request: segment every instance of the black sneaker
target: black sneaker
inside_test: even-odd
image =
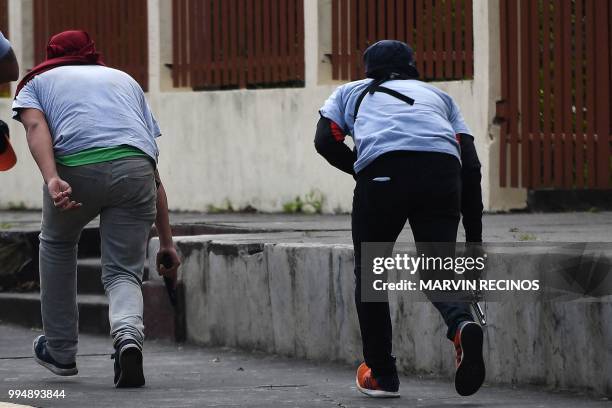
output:
[[[45,335],[40,335],[33,341],[33,352],[35,361],[55,374],[62,376],[72,376],[78,374],[78,370],[75,362],[68,364],[62,364],[57,362],[49,353],[46,346],[47,342]]]
[[[483,383],[485,378],[485,366],[482,352],[483,344],[483,332],[481,326],[474,322],[462,322],[456,332],[454,342],[456,351],[457,367],[455,378],[455,387],[457,392],[463,396],[468,396],[477,392]]]
[[[114,383],[116,388],[127,388],[140,387],[145,384],[145,380],[143,370],[143,358],[141,350],[138,344],[133,340],[126,340],[117,345],[115,353],[111,356],[114,360]]]

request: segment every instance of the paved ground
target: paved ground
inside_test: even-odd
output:
[[[573,213],[553,213],[537,214],[523,213],[501,214],[486,214],[483,221],[485,241],[494,242],[534,241],[565,242],[612,242],[612,212],[575,212]],[[214,214],[192,213],[171,213],[172,224],[205,225],[225,228],[269,232],[279,232],[302,231],[314,240],[332,241],[336,243],[350,243],[350,217],[346,215],[299,215],[277,214]],[[34,231],[39,229],[41,214],[37,211],[0,211],[0,231]],[[399,240],[411,240],[409,229],[405,229]],[[459,240],[464,237],[462,228],[460,228]],[[91,225],[97,225],[96,220]]]
[[[355,389],[353,368],[342,365],[320,364],[260,354],[250,354],[224,349],[209,349],[148,341],[145,353],[145,370],[147,385],[143,389],[117,390],[112,387],[112,361],[109,357],[111,351],[109,341],[106,337],[82,335],[80,341],[79,376],[67,378],[57,377],[35,363],[31,357],[31,341],[40,332],[8,325],[0,325],[0,408],[3,401],[39,407],[249,407],[404,407],[537,407],[573,408],[578,407],[611,407],[610,400],[567,393],[553,393],[535,389],[502,387],[484,387],[475,397],[463,398],[456,395],[450,381],[429,380],[410,378],[401,378],[402,399],[396,400],[373,400],[359,394]],[[11,389],[42,389],[65,390],[65,398],[53,400],[10,400],[8,394]]]

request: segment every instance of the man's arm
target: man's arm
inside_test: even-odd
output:
[[[39,168],[44,181],[48,188],[49,194],[53,200],[56,207],[62,210],[67,210],[75,208],[79,208],[82,204],[71,200],[70,196],[72,189],[69,184],[60,178],[57,171],[54,155],[51,135],[44,114],[38,109],[29,108],[20,110],[20,119],[23,124],[26,131],[27,142],[31,153]]]
[[[481,186],[481,167],[475,147],[474,143],[474,139],[471,135],[463,134],[459,134],[461,150],[462,168],[461,172],[462,184],[461,210],[463,218],[463,224],[466,235],[466,242],[482,242],[482,220],[483,208]]]
[[[157,186],[157,203],[156,201],[157,213],[155,223],[160,243],[160,248],[156,258],[157,269],[159,274],[171,278],[176,283],[176,275],[178,267],[181,264],[180,259],[174,246],[171,228],[169,218],[167,196],[157,170],[155,172]]]
[[[356,160],[356,153],[353,151],[344,143],[345,135],[341,128],[334,122],[325,117],[321,117],[318,123],[314,142],[317,152],[325,158],[331,165],[348,174],[354,175],[354,164]]]

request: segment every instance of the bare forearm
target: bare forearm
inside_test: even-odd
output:
[[[161,247],[171,247],[173,244],[172,233],[169,219],[167,198],[163,184],[160,184],[158,188],[157,197],[157,214],[155,223],[159,238]]]
[[[30,151],[39,168],[45,182],[46,184],[52,178],[58,176],[55,161],[52,143],[48,129],[44,125],[38,124],[27,127],[27,139]]]

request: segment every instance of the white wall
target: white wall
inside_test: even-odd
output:
[[[325,199],[324,211],[349,211],[351,202],[353,179],[330,166],[314,151],[313,140],[319,107],[338,84],[329,80],[329,65],[325,58],[329,21],[319,19],[320,11],[317,6],[328,7],[329,1],[305,1],[305,28],[306,88],[193,92],[184,89],[168,89],[169,71],[164,65],[171,56],[167,12],[160,0],[149,0],[149,33],[151,82],[148,97],[164,134],[159,140],[160,153],[160,171],[168,192],[171,209],[206,211],[208,205],[223,206],[227,199],[235,209],[249,205],[263,211],[280,211],[283,203],[314,190],[320,191]],[[521,204],[520,190],[513,201],[505,197],[507,190],[498,190],[494,171],[498,158],[493,141],[494,129],[490,124],[494,114],[494,101],[499,98],[494,91],[500,89],[490,84],[498,68],[489,57],[497,46],[496,37],[489,42],[489,32],[496,29],[496,22],[488,24],[497,14],[496,1],[474,0],[475,79],[471,81],[455,81],[435,84],[453,96],[463,111],[464,117],[476,136],[478,152],[483,166],[483,188],[485,207],[489,209],[509,208]],[[15,123],[11,127],[19,165],[9,173],[0,173],[2,188],[0,207],[23,203],[27,207],[40,207],[40,177],[28,153],[23,131]],[[10,100],[0,100],[0,118],[6,120],[10,109]],[[160,29],[160,20],[165,25]]]

